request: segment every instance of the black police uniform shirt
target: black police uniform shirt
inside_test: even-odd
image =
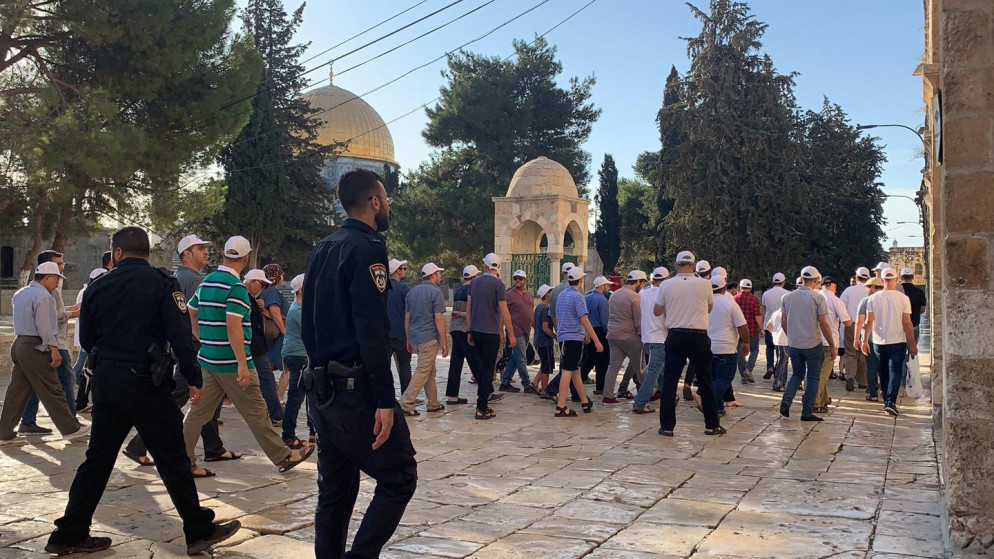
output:
[[[392,408],[396,405],[393,378],[390,368],[388,347],[389,325],[386,308],[387,294],[390,285],[387,272],[387,254],[385,241],[380,234],[363,222],[351,218],[346,220],[341,229],[319,242],[311,253],[305,274],[301,323],[301,336],[311,363],[320,366],[334,360],[347,366],[362,364],[372,384],[376,408]]]
[[[250,352],[253,357],[267,354],[269,349],[267,340],[265,334],[265,320],[262,311],[258,305],[259,298],[249,294],[250,304],[250,320],[252,336],[250,343]]]
[[[166,341],[171,345],[181,372],[191,386],[202,387],[202,376],[196,360],[196,354],[186,300],[179,283],[169,270],[152,267],[147,260],[136,258],[125,258],[111,271],[92,281],[84,292],[78,324],[81,347],[89,353],[96,351],[97,359],[111,359],[139,364],[150,364],[149,347],[155,343],[164,348]]]

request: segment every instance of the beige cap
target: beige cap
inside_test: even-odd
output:
[[[272,281],[267,278],[264,271],[261,269],[252,269],[247,272],[244,279],[244,283],[246,283],[253,280],[257,280],[261,281],[267,285],[271,285]]]
[[[388,263],[388,270],[391,275],[395,273],[399,268],[407,264],[410,261],[405,260],[391,259]]]
[[[65,279],[66,277],[61,273],[59,269],[59,265],[55,262],[49,261],[38,265],[34,273],[37,275],[56,275]]]
[[[304,279],[304,274],[299,274],[293,278],[290,283],[291,291],[295,294],[301,290],[303,285]]]
[[[233,236],[226,241],[223,252],[224,256],[230,258],[240,258],[249,254],[252,249],[250,243],[245,237],[239,236]]]
[[[204,241],[194,234],[183,237],[177,244],[177,253],[180,254],[192,246],[201,245],[210,245],[210,241]]]
[[[432,275],[438,272],[444,271],[444,268],[439,267],[434,262],[429,262],[422,267],[421,271],[422,277],[427,277]]]

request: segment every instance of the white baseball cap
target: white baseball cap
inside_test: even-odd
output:
[[[798,286],[802,286],[804,283],[804,279],[801,277],[797,277],[795,281],[795,284]]]
[[[593,281],[594,289],[602,286],[611,284],[612,282],[603,276],[597,276]],[[572,273],[571,278],[572,280]]]
[[[694,263],[696,257],[689,251],[683,251],[677,254],[676,262],[681,264],[688,263]]]
[[[393,274],[402,266],[406,265],[409,261],[405,260],[391,259],[388,263],[389,274]]]
[[[192,246],[201,245],[210,245],[210,241],[204,241],[194,234],[183,237],[177,244],[177,253],[180,254]]]
[[[914,274],[912,270],[912,269],[906,267],[901,270],[900,275],[903,276],[913,276]]]
[[[239,236],[233,236],[226,241],[223,252],[225,257],[234,258],[240,258],[249,254],[252,249],[250,243],[245,237]]]
[[[437,272],[444,271],[444,268],[440,268],[434,262],[429,262],[422,267],[421,271],[422,277],[427,277],[432,275]]]
[[[565,273],[577,266],[571,262],[565,262],[564,264],[563,262],[561,269],[562,273]]]
[[[739,283],[740,287],[743,289],[752,289],[753,285],[750,279],[742,279]]]
[[[91,271],[89,275],[89,280],[93,280],[99,277],[108,272],[107,268],[96,268]]]
[[[874,271],[883,270],[887,268],[890,268],[890,265],[886,262],[880,261],[873,269]]]
[[[291,291],[295,294],[301,290],[303,285],[304,279],[304,274],[298,274],[292,279],[290,283]]]
[[[669,271],[664,267],[658,267],[653,270],[652,275],[652,280],[661,280],[666,279],[669,275]]]
[[[820,273],[815,267],[811,266],[805,266],[801,271],[801,277],[804,279],[817,279],[821,277]]]
[[[484,257],[483,261],[487,269],[499,270],[501,266],[501,259],[497,254],[493,253],[489,253]]]
[[[538,298],[541,299],[550,291],[552,290],[552,287],[546,284],[544,284],[538,288],[537,293]]]
[[[719,266],[711,270],[711,276],[714,276],[719,275],[727,280],[727,272],[725,268]]]
[[[782,273],[778,272],[773,275],[772,279],[773,283],[777,284],[778,283],[784,283],[786,279],[785,275]]]
[[[724,277],[719,275],[717,276],[713,276],[709,279],[713,290],[720,290],[726,286],[726,281]]]
[[[631,270],[626,279],[630,281],[634,280],[636,281],[639,280],[647,280],[647,276],[644,271],[640,270]]]
[[[246,274],[243,283],[247,283],[253,280],[258,280],[268,285],[272,285],[272,281],[267,278],[264,271],[261,269],[250,269]]]
[[[61,273],[59,269],[59,265],[55,262],[49,261],[38,265],[34,273],[38,275],[57,275],[65,279],[66,277]]]
[[[469,265],[463,268],[462,274],[464,279],[471,279],[481,274],[480,270],[474,265]]]
[[[856,270],[856,274],[858,278],[866,279],[870,278],[871,274],[869,270],[865,267],[858,267]]]
[[[706,272],[712,268],[707,260],[702,260],[696,263],[696,272],[701,273]]]
[[[896,279],[898,276],[897,271],[892,268],[883,268],[881,275],[882,279]]]
[[[520,277],[523,278],[527,278],[525,271],[519,269],[519,270],[514,271],[512,275],[512,278],[516,278]]]

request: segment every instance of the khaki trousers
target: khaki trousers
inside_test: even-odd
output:
[[[436,376],[436,357],[440,347],[440,343],[437,339],[427,342],[413,345],[417,359],[417,366],[407,387],[403,394],[401,405],[403,410],[409,412],[413,410],[416,398],[423,388],[426,394],[428,405],[433,407],[439,404],[437,391]]]
[[[845,355],[844,357],[847,377],[852,377],[858,385],[864,386],[867,385],[867,372],[866,357],[859,348],[855,347],[855,324],[845,327],[844,333]]]
[[[290,451],[271,424],[266,405],[262,396],[257,372],[253,367],[250,371],[250,382],[248,387],[244,389],[238,384],[236,373],[219,373],[203,368],[203,395],[200,402],[195,406],[191,406],[184,420],[183,433],[186,448],[192,467],[196,467],[195,447],[203,426],[212,420],[215,411],[225,394],[243,418],[259,445],[272,463],[278,464],[290,456]]]
[[[634,379],[640,386],[641,382],[640,376],[642,361],[642,345],[640,336],[634,336],[624,339],[608,340],[610,348],[610,361],[605,379],[603,394],[603,398],[616,398],[617,377],[625,358],[629,360],[623,377],[621,387],[627,391],[629,383]]]
[[[823,346],[824,354],[824,360],[820,372],[819,386],[815,403],[815,407],[823,407],[828,405],[829,399],[827,388],[830,375],[833,369],[836,354],[831,354],[829,346]]]
[[[41,337],[17,336],[11,346],[10,353],[13,364],[10,383],[7,388],[0,417],[0,439],[11,439],[14,435],[14,428],[18,423],[33,389],[60,433],[64,436],[76,432],[80,425],[69,409],[66,398],[55,369],[52,366],[50,353],[40,351],[35,347],[42,344]]]

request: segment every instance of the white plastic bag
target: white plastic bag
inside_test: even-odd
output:
[[[920,367],[920,363],[917,356],[907,360],[907,372],[905,386],[906,395],[911,398],[921,398],[924,394],[924,390],[921,377]]]

